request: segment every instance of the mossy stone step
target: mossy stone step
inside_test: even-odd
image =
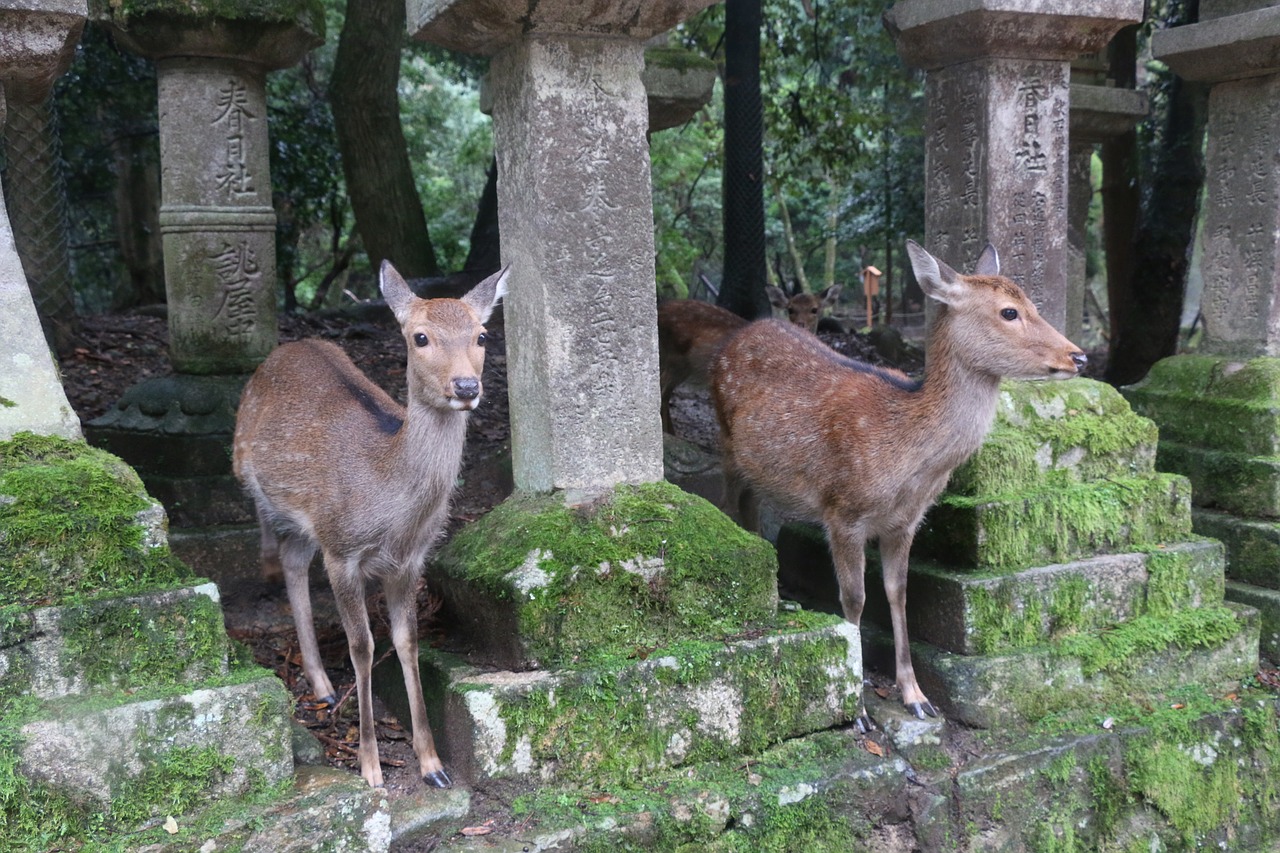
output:
[[[1243,518],[1223,512],[1195,507],[1192,512],[1193,524],[1196,533],[1223,541],[1226,548],[1227,560],[1227,576],[1232,580],[1272,589],[1280,589],[1280,521],[1274,520]]]
[[[1169,473],[1135,477],[1116,477],[1101,481],[1046,488],[1031,492],[985,497],[968,497],[947,492],[929,512],[916,537],[913,554],[930,557],[951,566],[989,572],[1010,572],[1030,567],[1066,562],[1102,553],[1125,553],[1164,543],[1186,540],[1191,535],[1190,484],[1185,477]]]
[[[1144,380],[1121,391],[1137,411],[1160,425],[1161,441],[1251,456],[1271,457],[1280,456],[1280,358],[1257,358],[1242,362],[1220,356],[1198,355],[1180,355],[1158,361]]]
[[[459,532],[441,552],[428,579],[444,600],[443,618],[488,666],[516,670],[574,665],[624,656],[636,650],[741,633],[748,625],[772,622],[777,606],[775,550],[767,542],[741,529],[705,500],[664,482],[638,486],[620,486],[607,495],[570,507],[564,494],[514,496]]]
[[[1093,696],[1109,693],[1157,692],[1178,685],[1200,685],[1209,690],[1229,690],[1256,673],[1260,624],[1258,611],[1249,606],[1227,603],[1139,617],[1114,630],[1095,635],[1081,634],[998,655],[965,656],[948,652],[923,642],[912,643],[912,657],[917,678],[925,694],[950,718],[978,728],[1003,727],[1044,716],[1046,709],[1088,700]],[[865,654],[879,668],[892,673],[892,636],[864,624]]]
[[[122,829],[150,818],[207,805],[211,799],[237,796],[275,786],[291,777],[293,765],[289,719],[291,698],[278,679],[265,671],[252,668],[234,673],[227,681],[193,689],[191,685],[149,691],[150,698],[121,694],[84,699],[69,697],[11,707],[4,721],[5,742],[14,744],[17,778],[4,781],[8,790],[25,790],[30,802],[60,802],[91,811],[103,811]]]
[[[6,608],[0,627],[0,691],[9,696],[27,693],[43,699],[102,691],[123,691],[174,683],[199,683],[228,673],[228,645],[217,586],[211,583],[199,586],[95,600],[87,603],[28,609]]]
[[[1067,383],[1003,382],[993,429],[978,452],[951,475],[949,493],[971,497],[1032,491],[1050,486],[1086,483],[1109,478],[1143,476],[1153,472],[1158,434],[1154,423],[1135,414],[1121,395],[1110,386],[1093,380],[1077,379]]]
[[[1249,606],[1258,610],[1260,615],[1260,653],[1273,662],[1280,662],[1280,590],[1265,588],[1234,581],[1227,581],[1225,593],[1227,600]]]
[[[1208,539],[1162,546],[1145,553],[1116,554],[1027,569],[1007,575],[979,575],[913,560],[909,575],[908,616],[911,637],[950,652],[965,655],[990,654],[1041,644],[1045,638],[1108,628],[1147,612],[1220,603],[1223,598],[1224,551],[1220,543]],[[864,618],[887,628],[891,622],[883,595],[870,593]],[[868,562],[868,589],[880,588],[878,558]]]
[[[452,776],[463,779],[564,779],[600,782],[638,778],[656,769],[753,753],[783,740],[848,722],[860,709],[862,686],[861,645],[857,629],[837,616],[799,611],[781,614],[782,628],[748,638],[690,642],[667,648],[634,650],[632,658],[568,669],[515,672],[477,669],[452,656],[426,649],[421,658],[425,690],[437,730],[437,744]],[[375,671],[375,689],[395,712],[408,719],[400,668],[392,663]]]
[[[1158,464],[1163,470],[1176,472],[1189,478],[1194,486],[1193,499],[1197,506],[1211,507],[1248,517],[1280,519],[1280,457],[1261,457],[1191,446],[1164,439],[1159,445]]]

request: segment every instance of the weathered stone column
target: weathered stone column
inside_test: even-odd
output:
[[[1069,112],[1069,64],[1077,55],[1099,51],[1120,27],[1142,20],[1141,0],[1100,0],[1085,5],[1021,0],[967,0],[944,4],[923,0],[900,0],[885,15],[904,62],[927,70],[926,171],[926,241],[929,249],[959,268],[969,268],[989,239],[1000,251],[1003,271],[1020,284],[1054,327],[1065,328],[1068,260],[1067,241],[1067,171]]]
[[[8,215],[0,194],[0,442],[22,430],[77,439],[81,436],[79,420],[67,402],[53,358],[46,344],[15,243]],[[53,83],[69,65],[86,16],[85,0],[19,0],[0,9],[0,108],[0,126],[3,126],[6,101],[11,97],[30,102],[47,95]]]
[[[1155,55],[1186,79],[1210,83],[1206,168],[1207,203],[1202,217],[1203,335],[1201,354],[1177,356],[1159,362],[1144,381],[1125,390],[1135,407],[1157,422],[1161,433],[1159,465],[1188,476],[1193,484],[1195,532],[1222,539],[1228,550],[1228,597],[1262,610],[1262,647],[1272,658],[1280,654],[1280,463],[1280,293],[1280,8],[1262,0],[1202,0],[1200,23],[1158,32],[1152,44]]]
[[[409,3],[408,24],[415,37],[460,50],[494,55],[489,76],[499,174],[499,213],[504,261],[515,270],[506,306],[514,472],[517,488],[528,491],[570,490],[589,493],[617,484],[651,482],[663,477],[658,401],[655,287],[646,95],[642,82],[644,40],[671,27],[709,0],[680,0],[672,3],[540,4],[531,15],[527,3],[420,0]]]

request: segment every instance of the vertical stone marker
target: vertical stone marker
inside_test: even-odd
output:
[[[74,439],[81,438],[80,424],[63,391],[54,360],[46,344],[15,243],[7,211],[0,194],[0,442],[22,430]],[[55,80],[70,64],[86,15],[85,0],[17,0],[0,8],[0,65],[0,127],[4,121],[6,99],[15,96],[32,101],[47,95]]]
[[[1099,0],[1085,4],[1020,0],[961,0],[944,4],[927,0],[899,0],[884,17],[905,62],[926,69],[926,240],[929,249],[959,268],[969,268],[989,239],[1000,250],[1002,271],[1022,286],[1052,326],[1065,329],[1068,267],[1067,226],[1067,181],[1070,62],[1081,54],[1099,51],[1122,26],[1142,20],[1142,0]]]
[[[504,262],[513,264],[512,290],[506,301],[514,474],[517,488],[528,491],[566,490],[588,494],[619,484],[653,482],[663,477],[657,358],[654,256],[646,94],[642,82],[644,41],[708,4],[709,0],[652,3],[629,0],[595,4],[409,0],[408,26],[415,37],[454,49],[493,56],[489,78],[499,176],[499,216]]]

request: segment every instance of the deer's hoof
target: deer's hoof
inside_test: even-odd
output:
[[[439,788],[446,788],[451,787],[453,783],[447,773],[443,769],[438,771],[433,771],[423,776],[423,782],[428,785]]]
[[[908,708],[915,717],[922,720],[926,718],[926,714],[930,717],[938,717],[938,712],[931,702],[926,700],[925,702],[909,703]]]
[[[875,731],[875,725],[864,708],[854,722],[856,728],[859,733],[864,735],[869,733]]]

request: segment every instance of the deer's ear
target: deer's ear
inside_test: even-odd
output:
[[[473,287],[461,300],[469,306],[478,314],[480,324],[486,323],[498,301],[506,295],[510,264],[498,272],[486,278]]]
[[[927,296],[944,304],[952,304],[961,298],[964,292],[964,285],[958,273],[948,265],[935,257],[914,241],[908,240],[906,246],[917,281]]]
[[[766,286],[765,290],[769,301],[772,306],[779,309],[786,309],[788,300],[784,292],[779,288],[775,286]]]
[[[415,297],[404,279],[393,266],[390,261],[384,259],[380,268],[380,289],[382,293],[398,322],[402,324],[406,322],[411,301]]]
[[[993,244],[988,242],[977,260],[975,267],[975,274],[985,276],[994,276],[1000,274],[1000,262],[997,250]]]

